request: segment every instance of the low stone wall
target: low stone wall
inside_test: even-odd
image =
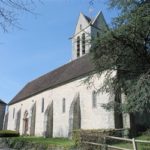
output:
[[[7,147],[12,148],[18,150],[78,150],[80,149],[72,148],[67,148],[59,146],[51,145],[47,145],[43,144],[33,143],[22,140],[17,141],[15,138],[0,138],[0,145],[3,147]]]

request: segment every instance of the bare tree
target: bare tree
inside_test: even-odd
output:
[[[0,0],[0,30],[4,30],[2,31],[7,32],[9,27],[12,26],[19,27],[18,24],[18,19],[19,13],[26,12],[33,13],[33,8],[34,10],[35,6],[34,0]]]

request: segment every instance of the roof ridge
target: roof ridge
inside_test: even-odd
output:
[[[86,20],[90,23],[92,20],[90,17],[84,14],[83,14]]]
[[[87,54],[81,57],[76,59],[64,64],[63,65],[56,68],[55,69],[48,72],[32,80],[27,83],[28,84],[44,76],[54,72],[64,67],[77,61],[80,59],[84,58]]]
[[[39,77],[27,83],[18,93],[9,103],[9,105],[19,102],[35,95],[39,93],[47,90],[67,83],[72,81],[93,71],[94,71],[94,67],[93,63],[90,62],[90,58],[88,54],[86,54],[86,55],[79,58],[70,62],[65,64],[62,66]]]
[[[101,11],[99,11],[92,22],[92,24],[94,24],[98,17],[103,15],[103,12]]]

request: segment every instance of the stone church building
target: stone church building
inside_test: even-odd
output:
[[[5,118],[7,118],[7,129],[19,131],[21,135],[25,134],[30,135],[50,137],[70,137],[74,129],[112,129],[116,128],[129,127],[129,119],[128,115],[122,115],[118,117],[114,111],[107,111],[100,105],[114,100],[115,96],[114,94],[102,93],[97,93],[96,91],[98,88],[100,83],[102,83],[104,76],[100,78],[97,77],[94,71],[94,67],[91,62],[88,54],[91,46],[90,41],[98,37],[104,32],[108,30],[108,26],[101,11],[94,19],[90,19],[90,18],[81,13],[80,13],[78,21],[76,27],[74,35],[72,37],[72,61],[42,76],[26,84],[23,88],[10,102],[8,107],[8,111]],[[93,85],[89,87],[88,85],[84,83],[85,79],[92,74],[94,75]]]
[[[0,130],[4,129],[3,128],[3,124],[5,115],[6,104],[7,105],[5,102],[0,99]]]

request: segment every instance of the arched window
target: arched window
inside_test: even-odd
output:
[[[62,112],[65,113],[66,109],[66,102],[65,98],[63,98],[62,103]]]
[[[96,91],[93,91],[92,94],[92,107],[95,108],[97,107],[97,95]]]
[[[80,57],[80,37],[78,35],[77,40],[77,57]]]
[[[82,36],[82,54],[85,54],[85,33],[83,33]]]
[[[44,98],[42,98],[42,104],[41,111],[43,114],[44,110]]]
[[[15,116],[15,108],[13,108],[13,120]]]

